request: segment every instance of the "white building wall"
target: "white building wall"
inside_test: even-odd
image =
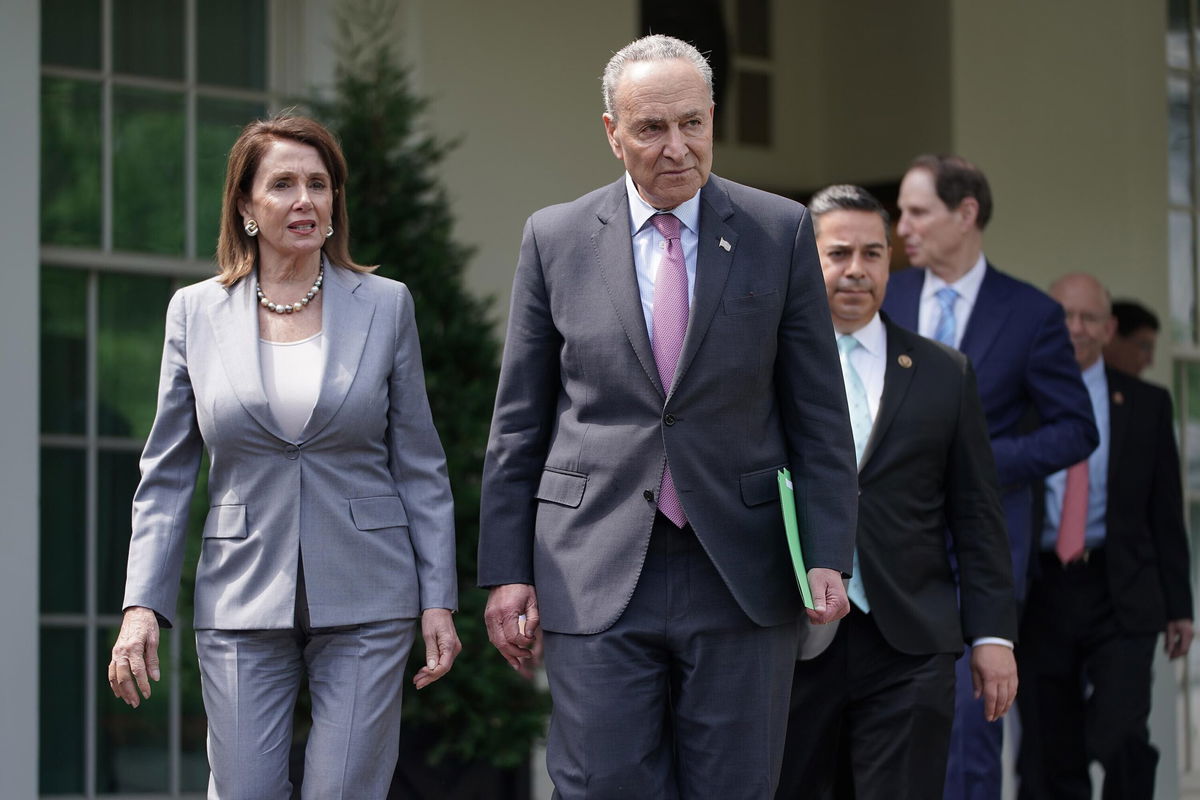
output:
[[[18,800],[37,796],[39,665],[38,630],[38,325],[39,5],[37,0],[6,0],[0,34],[0,170],[6,190],[0,193],[0,369],[0,495],[2,555],[0,559],[0,686],[4,687],[0,739],[0,795]]]

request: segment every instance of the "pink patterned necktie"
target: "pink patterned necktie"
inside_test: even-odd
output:
[[[657,214],[651,217],[651,223],[665,239],[665,249],[656,274],[653,304],[653,328],[652,347],[664,393],[670,394],[687,327],[689,311],[688,282],[680,234],[680,220],[672,214]],[[676,526],[682,528],[687,522],[668,464],[664,469],[657,507]]]
[[[1070,467],[1067,472],[1063,503],[1055,549],[1061,563],[1067,564],[1081,557],[1084,553],[1086,523],[1087,519],[1089,482],[1088,462],[1085,460]]]

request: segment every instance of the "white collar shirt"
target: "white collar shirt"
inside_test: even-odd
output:
[[[884,385],[887,344],[887,335],[880,316],[877,312],[866,325],[849,335],[856,339],[860,346],[851,351],[848,358],[863,384],[867,397],[872,423],[877,418]]]
[[[627,172],[625,177],[630,211],[630,225],[634,262],[640,297],[648,335],[653,342],[653,313],[655,278],[666,247],[665,239],[648,220],[658,212],[641,197],[632,178]],[[683,250],[688,283],[689,311],[693,305],[697,258],[700,191],[691,198],[670,211],[681,221],[681,243]]]
[[[933,338],[941,316],[941,306],[936,296],[937,291],[948,286],[957,292],[954,308],[956,325],[954,346],[959,349],[986,272],[986,257],[981,253],[975,264],[960,278],[952,283],[948,283],[927,268],[920,298],[918,313],[918,333],[927,338]]]

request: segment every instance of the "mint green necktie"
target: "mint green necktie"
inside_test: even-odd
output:
[[[850,359],[850,354],[863,345],[851,335],[843,334],[838,337],[838,345],[851,425],[855,444],[856,461],[860,463],[873,426],[865,385]],[[850,600],[864,612],[869,612],[870,608],[862,581],[857,546],[853,556],[853,575],[847,585],[847,593]]]

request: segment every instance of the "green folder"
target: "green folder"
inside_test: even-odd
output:
[[[778,471],[778,485],[787,541],[796,580],[802,595],[804,606],[809,609],[813,609],[814,605],[801,548],[795,505],[793,486],[789,469],[784,468]]]

